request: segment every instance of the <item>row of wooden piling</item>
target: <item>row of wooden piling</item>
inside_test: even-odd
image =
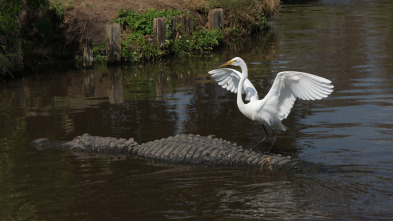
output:
[[[169,37],[168,35],[166,27],[167,18],[154,18],[153,23],[153,40],[158,47],[163,47],[168,39],[176,39],[183,35],[191,35],[195,28],[194,21],[192,15],[188,14],[187,15],[179,16],[172,18],[171,25],[171,33]],[[121,28],[119,23],[111,23],[106,25],[106,43],[107,63],[112,64],[121,62]],[[214,30],[219,28],[223,30],[224,28],[224,12],[222,8],[217,9],[211,9],[208,14],[208,21],[206,25],[208,29],[212,29]],[[82,39],[83,53],[83,59],[82,57],[84,67],[92,67],[94,59],[93,54],[93,46],[91,38],[86,37]]]

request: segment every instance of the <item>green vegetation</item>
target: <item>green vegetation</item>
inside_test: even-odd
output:
[[[174,53],[181,54],[196,52],[200,52],[200,53],[212,51],[214,47],[219,45],[223,40],[223,34],[222,30],[219,29],[215,30],[198,30],[192,33],[192,35],[188,36],[187,35],[174,40],[172,46],[172,50]]]
[[[56,12],[56,13],[59,17],[63,17],[65,12],[65,11],[76,8],[75,7],[75,4],[79,3],[81,1],[73,0],[48,0],[50,5],[50,8],[54,8]]]
[[[135,12],[131,9],[123,9],[119,11],[119,17],[113,21],[119,23],[123,28],[126,27],[132,32],[143,35],[149,35],[153,33],[153,18],[164,17],[170,19],[175,16],[178,16],[184,14],[181,10],[161,10],[149,9],[144,12],[139,11]]]
[[[223,35],[222,31],[218,30],[213,31],[200,29],[195,31],[190,35],[181,35],[176,38],[171,37],[172,35],[171,28],[171,19],[176,16],[182,16],[186,14],[185,12],[172,10],[160,10],[150,9],[143,13],[142,11],[135,12],[131,9],[127,9],[123,10],[120,10],[118,18],[112,21],[120,24],[127,35],[123,36],[122,45],[122,59],[127,62],[133,62],[143,60],[153,60],[159,57],[170,54],[187,54],[195,52],[203,53],[211,51],[216,46],[218,46],[223,39]],[[164,45],[157,46],[153,39],[153,19],[159,17],[168,18],[166,25],[167,40]]]
[[[1,76],[0,74],[0,79],[8,75],[12,75],[13,69],[13,62],[15,58],[16,54],[15,48],[16,42],[16,38],[15,37],[19,35],[20,25],[18,17],[22,10],[22,6],[20,2],[15,0],[8,1],[2,1],[0,8],[0,70]]]
[[[106,43],[98,44],[93,43],[93,52],[94,62],[95,64],[99,64],[106,63],[106,61],[107,57],[105,53]]]
[[[120,10],[117,18],[112,21],[121,24],[123,30],[122,37],[122,61],[127,62],[132,62],[144,60],[153,60],[163,56],[174,54],[180,55],[210,52],[215,47],[221,44],[224,35],[235,35],[240,36],[260,30],[264,30],[269,27],[268,18],[279,8],[280,0],[188,0],[191,10],[197,13],[207,15],[208,10],[214,8],[223,8],[225,12],[225,30],[206,30],[194,22],[196,29],[187,34],[172,33],[172,18],[186,15],[190,12],[175,10],[158,10],[150,9],[143,12],[130,9]],[[75,57],[78,47],[77,39],[69,38],[66,27],[62,25],[66,11],[83,4],[87,7],[93,7],[89,3],[85,3],[81,0],[30,0],[26,1],[14,0],[0,0],[0,81],[22,70],[35,71],[56,63],[58,59]],[[166,26],[167,40],[159,45],[153,39],[153,19],[158,17],[167,18]],[[94,63],[105,63],[106,59],[105,50],[105,44],[101,45],[94,45]],[[198,19],[198,23],[205,22],[203,16]]]
[[[23,66],[29,70],[33,70],[52,63],[52,61],[49,57],[49,52],[54,50],[49,49],[52,42],[60,42],[56,35],[58,24],[62,22],[62,17],[64,13],[60,4],[51,6],[48,0],[31,0],[27,1],[13,0],[0,0],[0,79],[4,79],[8,76],[14,76],[11,74],[23,70]]]

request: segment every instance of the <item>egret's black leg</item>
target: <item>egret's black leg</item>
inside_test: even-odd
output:
[[[269,134],[265,126],[264,125],[263,123],[262,125],[264,130],[267,136],[269,136]]]
[[[272,142],[267,152],[268,153],[270,153],[271,149],[275,142],[277,137],[275,131],[274,133],[274,129],[272,129],[272,132],[274,137]]]
[[[254,148],[258,145],[265,141],[270,135],[264,125],[263,123],[262,125],[266,135],[264,138],[252,147],[251,146],[250,150],[251,152],[253,148]]]

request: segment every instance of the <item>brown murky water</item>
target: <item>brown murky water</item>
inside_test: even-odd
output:
[[[225,49],[210,56],[169,59],[149,64],[98,70],[55,72],[13,81],[0,86],[0,220],[164,220],[169,219],[192,220],[298,220],[307,219],[330,220],[390,220],[393,216],[393,14],[393,4],[387,0],[322,0],[301,4],[284,4],[280,14],[274,18],[272,31],[266,36],[254,36],[244,41],[234,42]],[[253,145],[263,135],[262,128],[239,113],[234,95],[225,91],[208,77],[207,71],[235,56],[240,56],[248,63],[251,80],[261,95],[269,89],[276,73],[283,70],[295,70],[313,73],[331,79],[335,86],[335,91],[328,99],[310,102],[297,102],[285,124],[290,130],[279,134],[274,150],[307,160],[336,166],[349,171],[344,173],[301,175],[262,172],[241,168],[203,168],[164,164],[141,159],[93,155],[73,155],[67,151],[56,149],[37,150],[27,144],[32,140],[43,136],[58,140],[67,140],[87,132],[94,135],[134,138],[140,143],[182,133],[207,135],[212,134],[247,147]]]

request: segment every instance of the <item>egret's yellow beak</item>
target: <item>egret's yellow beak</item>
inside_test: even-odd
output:
[[[231,60],[219,66],[218,68],[221,68],[232,64],[235,60]]]

